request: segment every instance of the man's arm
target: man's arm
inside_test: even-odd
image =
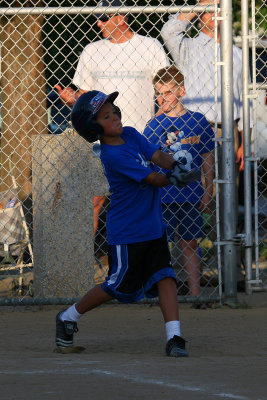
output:
[[[244,132],[242,131],[240,132],[241,136],[241,144],[239,148],[237,150],[236,155],[236,159],[235,161],[237,164],[240,163],[239,167],[239,171],[243,171],[244,169],[244,147],[243,140]]]
[[[183,70],[184,65],[186,65],[188,61],[188,54],[191,48],[192,44],[192,39],[185,36],[185,32],[187,29],[188,25],[191,21],[196,15],[195,13],[184,13],[180,14],[176,14],[170,16],[168,21],[164,24],[161,31],[161,35],[163,39],[166,46],[170,52],[172,56],[175,63],[179,69]]]
[[[196,13],[179,13],[177,17],[177,19],[181,21],[190,22],[196,17],[197,17],[198,14]]]
[[[76,101],[82,94],[86,92],[85,90],[80,89],[77,91],[76,91],[70,87],[63,88],[62,89],[60,85],[55,85],[55,89],[57,89],[59,95],[62,101],[64,101],[68,106],[72,107]]]
[[[237,150],[236,155],[236,163],[240,163],[239,167],[239,171],[243,171],[244,169],[244,145],[243,138],[244,134],[243,130],[239,133],[241,133],[241,142],[240,146]],[[252,129],[250,129],[250,137],[252,134]]]

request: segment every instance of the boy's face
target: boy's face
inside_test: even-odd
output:
[[[96,121],[103,127],[105,136],[120,136],[123,131],[123,129],[121,121],[112,103],[107,103],[103,105],[103,106],[97,114],[97,116]]]
[[[155,84],[155,93],[158,104],[162,112],[167,113],[173,110],[177,105],[180,101],[185,92],[184,90],[184,86],[178,86],[176,82],[165,83],[161,83],[159,82]]]

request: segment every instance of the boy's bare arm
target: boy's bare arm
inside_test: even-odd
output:
[[[173,165],[175,161],[172,156],[159,150],[157,150],[153,155],[151,159],[152,162],[158,166],[165,169],[172,170],[173,166]],[[167,178],[166,174],[154,172],[151,172],[144,180],[145,183],[155,186],[162,187],[166,186],[170,184],[169,180]]]
[[[159,150],[157,150],[153,155],[151,159],[152,162],[158,166],[165,169],[171,170],[173,167],[173,163],[175,162],[174,158],[170,155],[166,153]]]
[[[200,210],[210,213],[210,205],[212,200],[213,192],[214,167],[214,157],[213,152],[209,152],[202,155],[202,167],[204,175],[205,183],[205,187],[203,196],[201,202],[200,206]]]
[[[214,157],[213,152],[209,152],[202,155],[202,160],[203,158],[202,165],[203,171],[205,179],[205,191],[209,193],[209,194],[211,197],[213,193],[213,189],[214,169]]]
[[[152,172],[144,179],[144,182],[153,186],[162,187],[169,185],[170,185],[170,182],[168,180],[166,175],[162,173]]]
[[[184,164],[180,161],[175,161],[172,156],[159,150],[157,150],[153,155],[151,160],[157,165],[162,168],[172,170],[165,174],[152,172],[143,180],[147,183],[155,186],[162,187],[171,184],[175,186],[185,186],[191,182],[195,181],[200,179],[200,170],[196,170],[186,171],[183,167]]]

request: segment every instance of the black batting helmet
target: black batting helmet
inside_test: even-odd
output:
[[[71,121],[74,128],[78,133],[78,134],[91,143],[99,140],[101,135],[103,135],[104,131],[101,125],[94,121],[94,118],[97,112],[101,109],[104,104],[108,102],[113,103],[117,97],[119,93],[118,92],[114,92],[109,95],[107,95],[97,90],[93,90],[82,94],[77,100],[74,105],[72,110],[71,117]],[[116,105],[117,112],[120,117],[120,111]]]

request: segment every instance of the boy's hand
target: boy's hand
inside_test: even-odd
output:
[[[169,183],[175,186],[185,186],[191,182],[195,181],[200,179],[201,175],[200,170],[193,169],[190,171],[185,170],[184,166],[186,162],[186,159],[183,157],[181,157],[180,160],[174,162],[173,165],[173,171],[166,174],[167,180],[168,178]],[[184,162],[185,159],[185,163]]]

